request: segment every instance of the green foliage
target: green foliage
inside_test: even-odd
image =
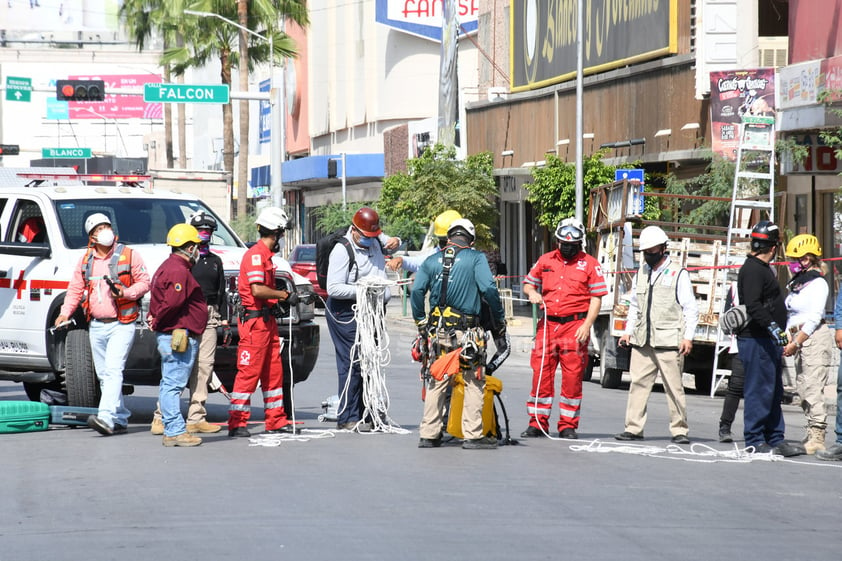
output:
[[[437,144],[427,148],[421,157],[409,159],[407,163],[408,172],[395,174],[384,179],[381,195],[377,205],[383,227],[390,235],[398,235],[416,247],[422,245],[424,236],[435,217],[445,210],[454,209],[473,222],[477,231],[476,246],[480,249],[491,249],[495,247],[492,237],[492,231],[499,217],[496,205],[497,188],[493,176],[493,156],[487,152],[469,156],[464,161],[456,159],[456,148]]]
[[[367,203],[360,203],[348,204],[346,209],[343,210],[341,202],[321,206],[314,209],[313,213],[316,219],[316,227],[323,232],[332,232],[343,227],[347,228],[351,223],[353,216],[360,207],[367,206],[373,206]],[[391,232],[386,232],[391,235]]]
[[[248,242],[257,241],[258,237],[257,227],[254,222],[255,216],[251,214],[247,213],[245,215],[239,216],[233,219],[229,222],[229,225],[244,242]]]
[[[529,192],[528,201],[535,206],[538,216],[538,223],[553,231],[561,220],[575,215],[575,165],[567,163],[554,155],[548,153],[545,166],[532,169],[533,182],[523,185]],[[606,151],[600,151],[583,160],[583,188],[585,200],[583,204],[584,213],[588,213],[587,198],[591,189],[614,181],[616,166],[605,164],[602,160]]]
[[[685,180],[680,180],[671,175],[667,177],[667,185],[665,192],[670,194],[711,196],[731,198],[733,191],[733,186],[736,163],[721,157],[714,157],[704,174]],[[673,199],[665,199],[661,206],[664,221],[688,224],[723,226],[728,226],[730,210],[730,203],[726,201],[693,201]],[[699,228],[686,227],[682,230],[689,232],[698,232]]]

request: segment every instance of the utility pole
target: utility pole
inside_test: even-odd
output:
[[[248,200],[249,150],[249,100],[240,100],[239,105],[239,142],[240,140],[238,167],[238,181],[237,218],[246,217]],[[239,59],[238,71],[240,91],[248,91],[248,34],[247,30],[248,16],[248,0],[238,0],[237,4],[238,18],[240,26],[239,31]]]

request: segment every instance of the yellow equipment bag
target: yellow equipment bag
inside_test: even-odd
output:
[[[502,392],[503,384],[501,379],[487,374],[485,378],[485,388],[483,398],[482,418],[483,422],[483,436],[491,435],[500,438],[497,428],[497,421],[494,408],[494,395]],[[465,384],[461,373],[453,377],[447,432],[457,438],[464,438],[461,426]]]
[[[186,329],[181,328],[172,330],[171,347],[173,351],[178,352],[186,352],[188,345],[188,333]]]

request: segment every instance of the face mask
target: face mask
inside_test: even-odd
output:
[[[204,244],[208,244],[211,238],[212,234],[210,231],[206,230],[198,230],[198,236],[202,243]]]
[[[102,230],[97,234],[96,238],[96,242],[102,246],[111,247],[115,240],[115,236],[113,230],[108,228]]]
[[[369,248],[371,247],[373,238],[368,237],[364,236],[360,236],[359,240],[357,242],[358,245],[363,248]]]
[[[793,275],[797,274],[803,270],[803,268],[800,263],[801,262],[795,261],[791,262],[789,262],[789,268],[790,270]]]
[[[660,252],[653,254],[644,252],[644,257],[645,261],[650,268],[654,269],[664,256],[664,252]]]
[[[281,248],[284,243],[284,237],[282,236],[278,236],[275,243],[271,249],[273,253],[279,253],[281,250]]]
[[[559,246],[559,250],[562,257],[566,260],[570,260],[574,258],[579,253],[580,249],[579,244],[560,243]]]

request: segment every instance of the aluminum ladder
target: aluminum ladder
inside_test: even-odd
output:
[[[727,233],[725,253],[722,263],[728,267],[741,263],[742,257],[733,255],[734,244],[740,241],[749,241],[751,232],[752,224],[761,219],[773,220],[774,212],[775,134],[775,118],[764,116],[743,116],[740,129],[734,180],[730,209],[729,227]],[[719,355],[731,346],[732,336],[724,334],[717,326],[717,339],[714,355],[711,390],[712,398],[725,376],[730,376],[730,370],[719,368]],[[736,269],[727,268],[726,276],[736,282]],[[727,291],[731,283],[722,283],[722,289]],[[722,293],[720,301],[725,302],[725,294]],[[760,217],[752,220],[758,213]]]

